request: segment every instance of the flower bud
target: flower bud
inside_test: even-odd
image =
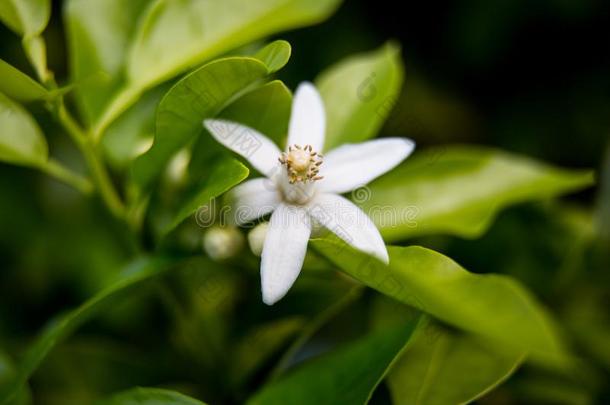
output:
[[[244,243],[244,238],[237,228],[231,227],[215,227],[210,229],[204,234],[203,241],[203,248],[209,257],[218,261],[225,260],[234,256],[240,251]]]
[[[250,231],[247,236],[249,245],[252,252],[255,256],[261,256],[268,228],[268,222],[264,222],[259,224]]]

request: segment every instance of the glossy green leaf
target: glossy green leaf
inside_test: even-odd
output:
[[[238,96],[248,87],[267,76],[269,71],[267,66],[258,59],[242,57],[230,57],[211,62],[191,73],[174,85],[164,97],[158,107],[156,119],[156,132],[153,146],[148,152],[141,156],[134,162],[133,173],[134,183],[142,189],[146,189],[160,174],[172,156],[195,139],[203,130],[202,122],[206,118],[215,116],[233,99]]]
[[[50,14],[50,0],[0,0],[0,20],[12,30],[21,36],[26,37],[38,36],[45,28],[49,20]]]
[[[292,93],[280,80],[274,80],[259,87],[245,94],[226,107],[219,115],[220,118],[240,123],[255,129],[266,136],[275,141],[279,145],[283,147],[288,130],[288,124],[290,116],[292,100]]]
[[[369,138],[374,137],[393,107],[402,85],[404,73],[399,47],[393,43],[389,43],[379,49],[369,53],[349,57],[326,70],[315,80],[324,102],[327,118],[327,122],[325,150],[329,150],[344,143],[360,142]]]
[[[188,0],[158,0],[153,3],[139,29],[128,59],[128,76],[132,86],[145,88],[171,77],[195,65],[232,49],[282,30],[312,24],[325,19],[337,6],[340,0],[322,0],[313,2],[308,0],[268,0],[260,3],[248,0],[231,0],[220,2]]]
[[[248,177],[249,169],[235,159],[227,159],[215,167],[212,173],[201,187],[196,190],[195,194],[184,203],[170,226],[166,228],[164,233],[168,233],[172,230],[188,217],[197,211],[197,209],[209,203],[214,198],[227,191]]]
[[[165,389],[138,387],[115,395],[109,398],[95,402],[96,405],[206,405],[202,402],[178,392]]]
[[[560,169],[527,158],[493,149],[470,146],[455,146],[429,150],[417,154],[397,168],[370,184],[364,199],[354,194],[355,199],[379,227],[386,241],[393,241],[415,236],[443,233],[476,238],[487,229],[498,211],[509,205],[532,200],[539,200],[582,189],[593,183],[593,174],[589,171]]]
[[[457,328],[483,336],[505,345],[515,351],[525,351],[538,359],[564,365],[567,358],[563,345],[554,324],[548,316],[546,311],[522,285],[510,277],[496,274],[473,274],[465,270],[449,258],[431,250],[420,247],[389,247],[390,262],[387,266],[368,255],[353,249],[333,238],[313,240],[309,242],[339,268],[359,281],[380,292],[403,303],[419,309]]]
[[[279,145],[283,145],[287,133],[292,101],[292,94],[281,81],[275,80],[249,91],[238,98],[221,111],[218,116],[227,120],[234,121],[253,128],[272,139]],[[197,178],[201,176],[205,176],[209,166],[228,155],[228,151],[221,145],[206,136],[201,136],[193,147],[193,152],[189,167],[189,172],[192,177]]]
[[[27,102],[37,100],[41,100],[47,98],[49,94],[47,90],[32,78],[4,61],[0,59],[0,92],[3,93],[9,97],[20,102]]]
[[[307,362],[285,376],[266,386],[249,401],[250,404],[294,404],[363,404],[367,403],[376,387],[385,376],[397,355],[402,351],[417,325],[416,320],[407,324],[374,332],[350,344],[344,345],[338,349]]]
[[[507,379],[520,363],[523,356],[517,353],[503,350],[479,337],[457,331],[450,331],[432,322],[424,322],[420,327],[397,362],[393,366],[387,380],[394,405],[415,405],[422,404],[429,405],[462,404],[469,403],[482,396]]]
[[[131,263],[121,274],[118,280],[108,286],[78,307],[50,323],[24,355],[18,368],[13,382],[0,391],[0,404],[9,403],[21,389],[48,354],[57,344],[75,331],[78,327],[101,311],[121,293],[132,287],[161,274],[171,268],[171,260],[164,258],[144,258]]]
[[[0,93],[0,160],[14,164],[28,166],[42,166],[47,162],[48,154],[48,147],[45,139],[37,124],[29,113],[21,106],[7,97]]]
[[[88,122],[92,122],[101,115],[113,95],[117,92],[123,81],[125,58],[135,30],[137,26],[136,22],[151,0],[68,0],[64,8],[64,15],[67,31],[69,51],[69,59],[72,81],[78,84],[76,91],[79,106],[84,117]]]

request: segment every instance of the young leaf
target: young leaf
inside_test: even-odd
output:
[[[214,198],[225,192],[247,178],[249,171],[243,164],[233,159],[228,159],[216,166],[211,174],[201,188],[197,189],[195,194],[184,203],[176,216],[170,225],[164,230],[165,235],[176,227],[189,216],[198,210],[198,208],[207,204]]]
[[[0,20],[16,33],[23,37],[31,37],[39,35],[45,28],[48,23],[50,15],[50,0],[2,0],[0,3]]]
[[[402,165],[370,184],[365,199],[356,198],[362,207],[379,227],[386,241],[400,240],[409,237],[439,233],[453,234],[465,237],[477,237],[487,229],[498,211],[507,206],[525,201],[545,199],[587,187],[593,183],[593,174],[589,171],[560,169],[513,154],[492,149],[471,146],[455,147],[456,146],[430,150],[417,154]]]
[[[313,2],[308,0],[270,0],[262,2],[256,2],[248,0],[231,0],[220,2],[185,0],[174,1],[157,0],[150,7],[139,29],[128,59],[128,76],[132,86],[146,88],[182,72],[188,68],[232,49],[282,30],[313,24],[326,18],[337,6],[340,0],[322,0]]]
[[[134,286],[147,280],[162,274],[171,268],[171,260],[164,258],[145,258],[132,262],[122,273],[120,278],[75,309],[65,314],[51,323],[37,339],[25,354],[17,370],[14,380],[0,391],[0,404],[9,403],[22,388],[29,378],[33,374],[55,345],[73,333],[77,328],[96,314],[115,299],[119,294]]]
[[[379,49],[369,53],[349,57],[326,70],[315,80],[324,102],[327,116],[327,121],[325,150],[329,150],[343,143],[358,142],[374,137],[390,112],[401,88],[404,74],[399,47],[393,43],[389,43]]]
[[[49,95],[47,90],[37,82],[24,73],[4,61],[0,59],[0,92],[3,93],[9,97],[20,102],[27,102],[37,100],[42,100],[48,97]]]
[[[156,124],[156,131],[154,143],[150,150],[135,161],[133,169],[133,181],[142,190],[147,189],[163,170],[167,163],[175,153],[195,139],[203,130],[202,122],[206,118],[216,116],[229,102],[240,94],[244,89],[265,77],[268,73],[268,67],[258,59],[241,57],[229,57],[208,63],[185,77],[173,86],[163,98],[157,109]]]
[[[248,404],[319,404],[364,404],[368,402],[374,390],[385,376],[394,360],[399,354],[409,340],[418,322],[412,321],[407,324],[377,331],[341,348],[303,364],[285,376],[266,386],[250,400]]]
[[[95,405],[176,405],[206,405],[200,401],[182,394],[178,392],[165,389],[137,387],[114,395],[107,399],[96,401]]]
[[[78,84],[76,91],[78,103],[83,116],[89,124],[99,117],[110,100],[122,83],[125,58],[139,17],[146,9],[151,0],[68,0],[64,8],[64,17],[67,31],[69,51],[69,61],[72,81]]]
[[[538,359],[564,365],[567,357],[556,329],[542,306],[516,281],[506,276],[494,274],[481,275],[470,273],[442,254],[420,247],[389,247],[390,262],[387,266],[367,255],[333,239],[320,239],[309,242],[339,268],[359,281],[396,300],[419,309],[449,324],[465,331],[478,334],[505,345],[516,351],[525,351]]]
[[[31,115],[22,107],[8,98],[4,94],[0,93],[0,160],[14,164],[35,167],[43,166],[47,162],[48,156],[48,147],[45,139],[38,126]]]
[[[392,367],[387,379],[394,405],[428,404],[434,405],[470,403],[479,398],[507,379],[515,370],[523,358],[520,354],[502,349],[479,337],[457,331],[450,331],[430,321],[420,326],[399,359]]]

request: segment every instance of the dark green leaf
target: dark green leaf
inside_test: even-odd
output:
[[[419,309],[449,324],[468,332],[476,333],[505,345],[515,351],[525,351],[538,359],[564,365],[567,357],[555,326],[548,316],[546,310],[516,281],[506,276],[494,274],[479,275],[467,272],[455,262],[439,253],[420,247],[389,247],[390,262],[387,266],[369,256],[333,239],[320,239],[309,242],[343,271],[372,288],[403,303]]]
[[[107,287],[75,309],[65,314],[51,323],[38,338],[26,353],[18,368],[13,382],[0,391],[0,403],[4,404],[9,403],[22,388],[26,382],[57,343],[69,336],[81,325],[102,310],[116,298],[118,294],[144,281],[159,275],[170,268],[170,260],[163,258],[144,258],[131,263],[122,273],[119,279]]]
[[[405,325],[377,331],[359,340],[306,363],[274,382],[266,386],[248,402],[252,404],[293,404],[366,404],[374,390],[384,377],[397,355],[402,351],[417,325],[416,320]]]

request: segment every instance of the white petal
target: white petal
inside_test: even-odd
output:
[[[275,209],[280,202],[280,196],[274,183],[270,180],[266,178],[257,178],[259,179],[250,180],[243,183],[234,188],[231,193],[235,199],[234,205],[235,211],[234,217],[236,225],[243,225],[269,213]]]
[[[310,219],[303,208],[288,205],[280,204],[273,213],[271,217],[261,256],[261,280],[263,301],[268,305],[272,305],[283,297],[293,284],[299,275],[306,252],[307,245],[311,231]]]
[[[379,259],[385,263],[389,262],[388,252],[383,240],[377,228],[368,216],[358,207],[348,200],[341,196],[334,194],[318,194],[308,207],[309,214],[319,223],[334,233],[343,240],[357,249],[367,253]]]
[[[325,127],[325,116],[324,105],[320,95],[314,85],[307,82],[300,84],[295,93],[293,100],[289,129],[288,141],[288,145],[296,144],[302,146],[311,145],[315,151],[321,152],[324,145]]]
[[[253,129],[230,121],[212,119],[208,119],[203,122],[204,127],[208,130],[217,141],[229,149],[247,159],[253,167],[264,175],[268,176],[278,167],[278,159],[281,153],[278,147],[268,138],[264,135]]]
[[[365,185],[379,176],[391,170],[411,154],[414,148],[414,142],[405,138],[384,138],[357,144],[346,144],[327,153],[324,158],[320,173],[324,177],[317,186],[322,190],[337,193],[344,193]]]

